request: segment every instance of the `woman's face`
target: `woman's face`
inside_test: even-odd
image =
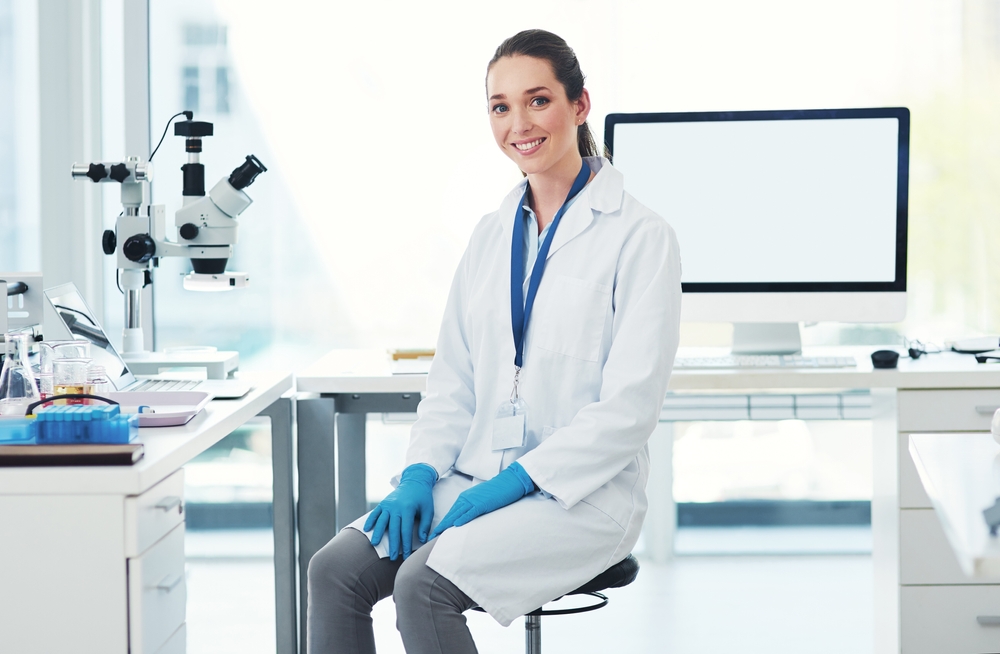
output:
[[[577,141],[577,127],[586,120],[590,107],[589,96],[585,88],[580,99],[571,102],[567,97],[564,87],[557,79],[548,61],[526,56],[500,58],[489,70],[487,76],[487,91],[491,127],[498,147],[527,174],[544,173],[560,166],[579,161]]]

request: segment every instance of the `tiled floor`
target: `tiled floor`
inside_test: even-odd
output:
[[[609,592],[610,605],[592,614],[545,618],[542,628],[545,654],[626,652],[780,654],[867,653],[872,651],[872,563],[869,555],[726,555],[726,533],[695,535],[703,546],[716,543],[714,556],[679,556],[670,564],[656,565],[643,560],[639,578],[631,587]],[[269,532],[191,532],[188,539],[188,650],[191,654],[274,653],[274,598]],[[744,532],[739,540],[751,542],[753,551],[769,551],[765,544],[799,538],[800,550],[808,551],[806,545],[820,543],[829,551],[864,550],[863,533],[805,530],[797,534]],[[471,612],[469,621],[481,654],[509,654],[523,651],[523,626],[519,620],[505,630],[487,616]],[[375,608],[376,637],[380,654],[402,654],[403,650],[395,629],[392,602],[387,600]]]

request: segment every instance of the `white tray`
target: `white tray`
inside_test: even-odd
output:
[[[212,399],[212,394],[196,391],[165,391],[161,392],[116,392],[105,395],[110,399],[119,403],[122,413],[138,413],[140,417],[139,423],[140,427],[174,426],[185,424],[201,411]],[[139,406],[150,408],[153,412],[139,412]]]

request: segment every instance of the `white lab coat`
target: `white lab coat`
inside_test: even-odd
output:
[[[512,225],[525,184],[521,183],[476,228],[454,278],[424,398],[419,405],[405,464],[430,463],[441,478],[435,488],[435,526],[462,490],[494,476],[516,459],[542,491],[442,534],[426,564],[459,587],[503,625],[586,582],[630,553],[637,540],[647,505],[644,491],[649,472],[647,441],[657,423],[678,343],[681,293],[679,249],[674,231],[666,222],[623,191],[623,176],[603,158],[587,159],[597,174],[567,211],[555,233],[527,331],[519,394],[528,405],[525,447],[492,451],[492,428],[497,409],[511,394],[514,369],[510,311],[510,256]],[[385,557],[387,539],[383,539],[379,552]],[[360,530],[364,517],[351,525]]]

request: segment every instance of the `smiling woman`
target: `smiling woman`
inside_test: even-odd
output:
[[[370,513],[348,526],[313,557],[309,567],[309,651],[373,652],[371,613],[374,603],[393,594],[398,624],[407,652],[476,652],[462,613],[478,605],[503,625],[578,587],[628,556],[637,540],[646,509],[645,482],[649,474],[648,439],[656,426],[679,338],[680,260],[675,234],[667,223],[624,192],[623,176],[599,155],[586,124],[591,104],[575,54],[560,36],[534,29],[505,40],[491,60],[487,73],[490,125],[497,145],[526,175],[494,211],[479,221],[455,275],[427,384],[396,489]]]
[[[585,78],[575,54],[562,38],[543,30],[526,30],[505,41],[498,49],[489,64],[486,82],[492,131],[495,139],[502,151],[516,163],[525,175],[535,170],[550,168],[554,161],[565,162],[568,171],[573,168],[574,157],[569,156],[574,142],[580,157],[596,156],[600,154],[587,120],[591,107],[589,93],[584,86]]]

